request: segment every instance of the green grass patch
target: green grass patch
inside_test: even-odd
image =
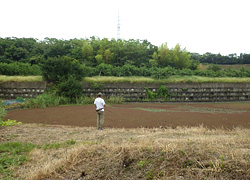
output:
[[[13,175],[11,168],[16,167],[22,164],[26,161],[28,160],[28,154],[32,149],[36,147],[36,145],[30,143],[12,142],[8,142],[6,143],[1,143],[0,146],[0,178],[3,179],[11,179],[11,178]]]
[[[61,148],[70,147],[72,145],[76,144],[76,141],[74,140],[67,140],[66,142],[60,143],[47,143],[41,147],[41,148],[45,150],[52,149],[57,149]]]
[[[43,81],[43,80],[42,76],[10,76],[0,75],[0,82],[39,82]]]
[[[14,142],[9,142],[1,143],[0,146],[0,179],[6,179],[4,180],[14,179],[13,176],[13,169],[21,165],[29,159],[28,154],[31,151],[35,148],[40,148],[45,150],[63,148],[69,147],[77,143],[76,142],[75,140],[67,140],[67,141],[60,143],[48,143],[41,146],[30,143]]]

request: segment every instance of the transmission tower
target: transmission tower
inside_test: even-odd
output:
[[[117,40],[121,39],[120,38],[120,23],[119,10],[118,12],[118,19],[117,32]]]

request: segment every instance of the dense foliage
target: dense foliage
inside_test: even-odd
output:
[[[42,75],[46,81],[57,82],[72,75],[79,81],[84,76],[139,76],[154,77],[159,79],[174,75],[193,75],[211,77],[250,77],[250,71],[245,69],[235,70],[230,69],[222,70],[217,66],[213,65],[207,70],[196,70],[200,62],[204,63],[223,64],[235,64],[250,63],[250,54],[240,54],[240,56],[233,54],[226,56],[208,53],[201,55],[197,53],[191,53],[184,49],[178,44],[172,49],[165,43],[158,47],[145,40],[118,40],[112,39],[110,40],[106,38],[102,39],[95,37],[90,38],[65,40],[52,38],[46,38],[42,41],[31,38],[0,38],[0,75]]]
[[[225,55],[217,54],[213,54],[208,52],[202,55],[201,55],[197,53],[191,53],[192,57],[194,60],[198,60],[202,63],[217,64],[250,64],[250,54],[245,54],[241,53],[238,57],[234,52],[234,54],[230,54],[226,56]]]

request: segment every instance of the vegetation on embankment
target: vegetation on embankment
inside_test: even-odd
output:
[[[247,179],[250,175],[249,164],[250,166],[249,155],[250,133],[249,129],[240,128],[236,128],[232,130],[220,129],[215,129],[211,130],[202,126],[198,127],[161,128],[147,129],[142,128],[136,129],[106,129],[103,131],[98,131],[94,128],[65,127],[46,127],[46,125],[32,125],[25,124],[18,126],[9,127],[5,129],[0,134],[4,139],[1,147],[12,145],[9,151],[13,152],[12,148],[17,147],[22,147],[21,154],[24,153],[25,160],[13,166],[11,164],[5,165],[4,173],[9,170],[8,174],[1,174],[13,179],[20,178],[36,180],[37,179],[56,179],[60,178],[69,179],[146,179],[202,179]],[[7,154],[5,158],[13,159],[12,153]]]
[[[43,81],[43,80],[42,76],[10,76],[0,75],[0,82],[39,82]]]
[[[171,76],[167,78],[163,79],[156,79],[149,77],[134,77],[136,76],[128,77],[123,77],[103,76],[96,76],[94,77],[86,77],[85,76],[84,81],[88,82],[92,82],[111,83],[119,83],[123,82],[136,83],[155,83],[159,84],[168,83],[250,83],[250,78],[243,78],[223,77],[212,77],[192,76]]]
[[[229,77],[212,77],[192,76],[171,76],[167,78],[163,79],[157,79],[150,77],[140,77],[136,76],[124,77],[104,76],[96,76],[92,77],[87,77],[83,78],[83,81],[88,82],[112,83],[120,83],[124,82],[135,83],[155,83],[159,84],[166,83],[250,83],[250,78],[246,77],[245,78]],[[39,82],[43,81],[43,80],[42,76],[8,76],[0,75],[0,82]]]

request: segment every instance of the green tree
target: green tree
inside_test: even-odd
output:
[[[157,54],[155,53],[153,54],[153,58],[158,62],[159,66],[164,67],[169,66],[167,65],[171,65],[171,58],[170,60],[171,56],[170,51],[167,45],[167,43],[165,43],[161,45],[158,49],[158,57],[156,56]]]
[[[103,56],[99,54],[95,56],[95,58],[97,62],[97,64],[99,64],[104,63]]]
[[[70,75],[74,77],[77,80],[81,81],[85,74],[79,61],[72,58],[71,57],[63,56],[64,57],[50,58],[46,59],[41,66],[43,76],[46,81],[56,83],[60,81],[67,80]]]
[[[86,40],[83,42],[82,50],[83,58],[87,61],[91,61],[93,57],[93,48],[90,43]]]
[[[174,67],[178,69],[183,69],[187,68],[187,69],[191,67],[193,62],[193,60],[191,58],[191,54],[186,51],[186,49],[181,49],[179,44],[177,44],[173,50],[172,61]]]

